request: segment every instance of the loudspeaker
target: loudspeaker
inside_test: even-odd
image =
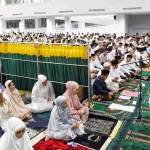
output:
[[[116,16],[114,16],[114,20],[116,20]]]

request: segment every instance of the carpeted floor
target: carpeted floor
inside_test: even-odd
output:
[[[107,150],[148,150],[150,149],[150,114],[149,101],[150,81],[147,81],[145,87],[143,87],[142,92],[142,96],[141,115],[144,116],[148,116],[149,118],[144,118],[143,121],[145,125],[148,129],[145,129],[141,122],[136,119],[133,118],[137,116],[138,116],[139,112],[138,110],[139,106],[139,99],[136,105],[136,109],[134,113],[129,114],[128,117],[132,120],[125,120],[122,125],[118,133],[114,139],[108,147]]]
[[[103,101],[97,102],[99,101],[93,101],[91,105],[94,104],[94,105],[93,109],[90,110],[90,114],[93,114],[102,116],[111,118],[121,120],[127,117],[130,113],[128,112],[112,109],[107,108],[109,107],[111,103],[115,103],[125,105],[131,106],[133,101],[133,100],[137,100],[137,98],[131,97],[131,99],[129,100],[121,99],[119,98],[121,91],[120,91],[116,93],[114,98],[110,101]],[[130,82],[126,82],[124,86],[126,90],[132,90],[134,91],[137,87],[139,83],[139,80],[131,79]],[[91,98],[93,95],[92,90],[91,92]],[[144,80],[143,83],[145,83]]]

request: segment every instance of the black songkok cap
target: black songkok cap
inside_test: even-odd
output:
[[[121,56],[115,56],[115,60],[121,59]]]
[[[113,65],[117,65],[118,64],[118,60],[112,60],[111,63]]]
[[[96,49],[95,54],[96,54],[101,51],[97,50]]]
[[[107,47],[107,50],[112,50],[113,48],[114,47],[111,46]]]
[[[109,74],[109,70],[101,70],[101,75],[108,75]]]
[[[137,50],[140,51],[145,51],[146,49],[146,47],[137,47]]]
[[[95,54],[91,54],[91,57],[95,56]]]
[[[128,44],[124,44],[124,46],[128,46]]]
[[[132,58],[132,55],[127,55],[127,58]]]

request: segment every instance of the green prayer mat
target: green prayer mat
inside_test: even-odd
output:
[[[142,90],[142,95],[141,110],[141,114],[143,117],[148,116],[149,118],[143,118],[142,120],[145,125],[148,129],[145,129],[141,122],[136,119],[133,118],[136,117],[139,115],[139,100],[137,101],[136,108],[134,112],[129,114],[128,117],[131,120],[125,120],[122,125],[118,133],[111,143],[107,148],[107,150],[149,150],[150,148],[150,117],[149,98],[149,93],[150,81],[147,81],[145,85]]]

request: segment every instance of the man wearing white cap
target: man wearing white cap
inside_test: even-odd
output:
[[[40,75],[42,74],[38,75],[38,80],[35,84],[32,90],[32,97],[31,95],[32,103],[27,105],[26,105],[32,112],[36,113],[48,111],[51,111],[53,107],[53,101],[55,100],[55,96],[54,92],[53,87],[50,81],[47,81],[47,77],[44,75]]]

